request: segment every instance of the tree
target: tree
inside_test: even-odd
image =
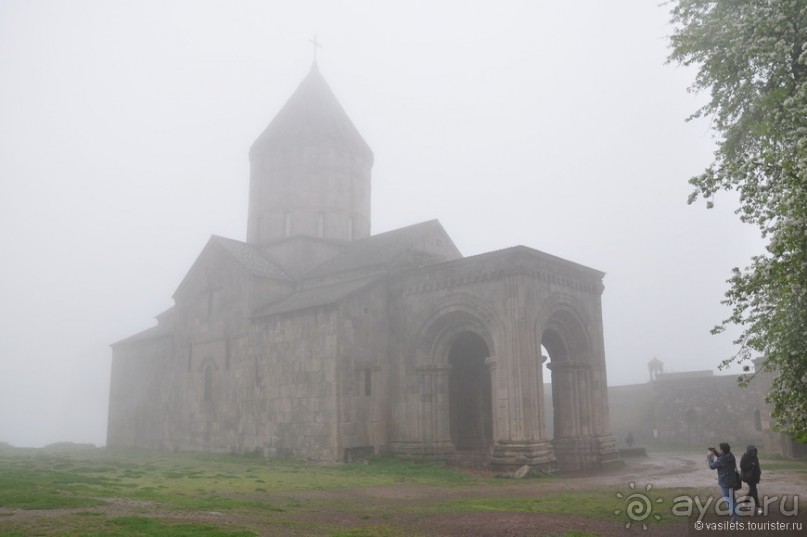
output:
[[[744,365],[740,383],[746,385],[752,377],[749,361],[756,354],[764,356],[763,367],[775,375],[767,400],[772,406],[778,430],[807,442],[807,2],[801,0],[673,0],[670,62],[699,67],[691,91],[709,91],[710,101],[690,117],[710,117],[717,140],[713,163],[702,173],[689,180],[694,187],[689,204],[702,197],[711,208],[716,191],[738,191],[740,203],[736,212],[742,221],[758,226],[766,243],[766,252],[754,257],[746,269],[733,268],[724,302],[731,307],[731,315],[711,331],[718,334],[729,325],[739,325],[741,334],[735,342],[740,350],[720,363],[722,368],[736,362]]]

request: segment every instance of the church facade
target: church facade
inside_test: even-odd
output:
[[[370,234],[371,151],[335,97],[315,65],[250,150],[251,178],[246,242],[212,236],[176,290],[173,307],[157,316],[157,325],[113,345],[107,446],[169,450],[230,452],[336,461],[377,453],[452,461],[471,456],[500,469],[525,464],[546,470],[577,470],[602,467],[617,458],[609,426],[601,302],[603,273],[522,245],[464,258],[436,219],[376,235]],[[545,426],[543,362],[548,359],[553,389],[553,431]]]

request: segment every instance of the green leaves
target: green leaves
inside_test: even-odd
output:
[[[711,98],[693,117],[710,116],[719,141],[714,162],[701,174],[689,180],[694,189],[687,202],[691,203],[702,197],[710,208],[717,190],[737,190],[740,195],[740,205],[736,212],[742,221],[756,225],[768,243],[764,254],[754,257],[747,269],[733,269],[724,303],[731,307],[732,315],[711,332],[718,333],[731,323],[744,329],[737,341],[739,353],[724,360],[720,366],[747,361],[760,354],[766,357],[765,368],[776,374],[768,398],[780,430],[807,441],[807,2],[800,0],[677,0],[671,10],[674,32],[670,39],[671,47],[670,62],[700,66],[691,91],[708,91]],[[746,375],[740,382],[747,384],[750,377]]]

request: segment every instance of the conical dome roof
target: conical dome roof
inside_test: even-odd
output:
[[[314,63],[308,74],[268,126],[252,145],[250,154],[260,153],[281,147],[331,147],[350,152],[356,152],[372,160],[372,151],[351,121]]]

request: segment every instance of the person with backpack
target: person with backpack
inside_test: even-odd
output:
[[[748,496],[754,500],[755,514],[762,514],[762,510],[758,496],[757,485],[760,481],[761,475],[761,471],[757,454],[757,448],[752,445],[748,445],[746,451],[742,456],[740,462],[740,473],[742,481],[748,484],[749,488]]]
[[[739,488],[739,484],[735,482],[736,464],[736,460],[730,449],[729,443],[719,443],[720,454],[712,447],[709,448],[707,455],[707,462],[710,469],[717,470],[718,474],[718,484],[721,489],[723,497],[727,502],[731,516],[731,522],[736,522],[738,517],[734,492],[735,488]]]

